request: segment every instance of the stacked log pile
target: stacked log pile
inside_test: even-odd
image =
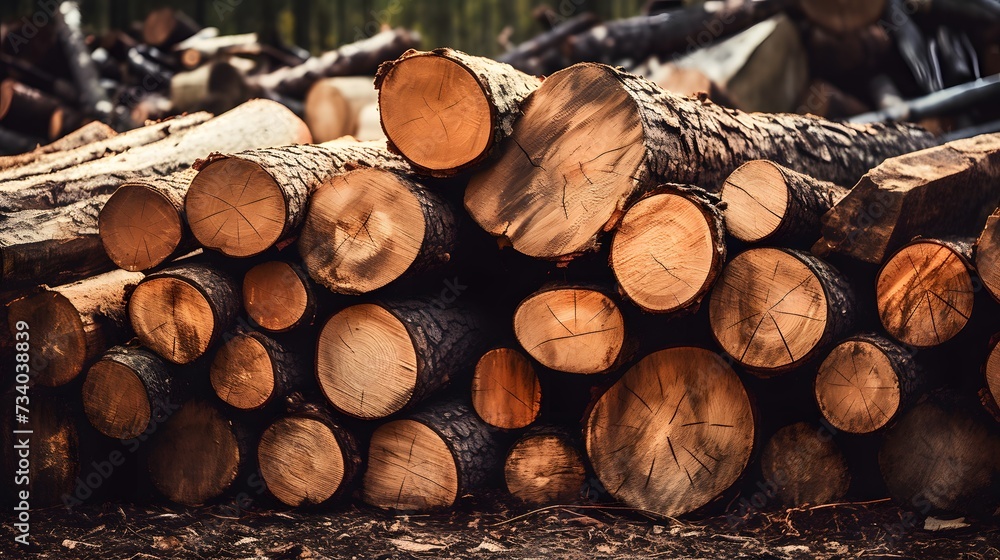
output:
[[[31,393],[31,423],[55,467],[35,473],[33,487],[52,502],[78,503],[72,484],[94,450],[135,443],[132,477],[103,489],[147,487],[177,504],[202,505],[254,485],[291,507],[328,506],[355,497],[375,507],[410,511],[445,508],[484,488],[501,487],[528,503],[611,499],[665,516],[720,510],[745,486],[772,484],[779,506],[890,496],[918,511],[992,512],[1000,500],[1000,428],[991,417],[1000,395],[996,315],[1000,134],[945,142],[921,127],[899,123],[849,124],[790,114],[745,113],[665,91],[642,77],[597,62],[575,64],[540,81],[508,65],[448,49],[405,53],[380,67],[374,79],[385,141],[335,140],[313,144],[300,119],[270,100],[251,101],[213,119],[195,114],[103,139],[81,129],[78,148],[46,147],[13,159],[0,195],[8,216],[4,245],[6,306],[7,348],[28,378],[12,390]],[[312,62],[255,79],[256,86],[279,95],[298,94],[328,66]],[[157,134],[174,125],[168,149]],[[107,144],[115,155],[90,157]]]

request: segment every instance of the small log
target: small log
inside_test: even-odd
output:
[[[514,121],[521,115],[520,103],[542,83],[539,79],[522,73],[505,64],[446,48],[425,52],[409,51],[397,60],[382,65],[375,77],[375,88],[379,90],[379,103],[383,129],[389,142],[389,149],[401,155],[420,172],[434,176],[450,176],[475,166],[487,159],[503,138],[511,135]]]
[[[567,259],[596,247],[598,233],[614,228],[628,204],[655,186],[666,182],[695,185],[716,192],[729,174],[741,164],[754,159],[769,159],[802,173],[838,184],[851,184],[886,157],[936,144],[928,132],[901,124],[851,125],[804,116],[739,113],[699,100],[671,95],[641,78],[604,65],[580,64],[551,75],[521,106],[523,114],[511,138],[501,146],[498,161],[473,176],[465,193],[465,206],[477,223],[491,234],[507,239],[517,251],[538,258]],[[601,134],[594,134],[593,121],[599,118]]]
[[[826,346],[845,335],[854,323],[855,307],[853,293],[845,277],[828,264],[809,254],[792,249],[754,248],[739,254],[728,263],[717,283],[710,300],[709,319],[713,337],[730,356],[760,377],[768,377],[787,372],[809,361],[823,351]]]
[[[323,393],[333,406],[342,413],[362,419],[379,419],[415,405],[460,376],[468,375],[485,349],[485,332],[479,318],[470,310],[446,304],[441,300],[416,299],[412,300],[352,305],[332,316],[323,326],[317,342],[316,375]]]
[[[966,325],[971,317],[975,300],[975,289],[971,259],[973,239],[917,239],[903,247],[888,259],[878,274],[876,288],[878,311],[883,326],[892,337],[907,345],[918,348],[937,346],[955,337]]]
[[[562,427],[550,426],[539,426],[531,429],[518,439],[507,453],[504,465],[504,475],[506,487],[510,494],[526,503],[541,506],[556,504],[574,503],[580,501],[587,475],[583,446],[578,435]]]
[[[623,294],[626,298],[644,311],[656,313],[671,313],[697,306],[709,290],[722,269],[726,254],[722,214],[712,203],[696,190],[684,187],[660,188],[629,207],[614,234],[611,245],[610,264]]]
[[[51,157],[56,157],[65,152],[71,151],[84,146],[101,142],[115,136],[116,132],[106,124],[93,121],[53,142],[38,147],[29,152],[16,155],[0,157],[0,170],[7,170],[15,167],[26,166]]]
[[[362,499],[368,504],[385,509],[425,511],[452,506],[459,498],[497,477],[502,459],[497,433],[477,417],[467,405],[458,401],[444,401],[428,407],[404,419],[392,421],[379,427],[372,436],[368,454],[368,466],[363,479]]]
[[[818,180],[767,160],[755,160],[744,164],[735,170],[725,181],[720,196],[726,206],[725,217],[727,232],[735,238],[748,243],[761,243],[808,248],[820,235],[821,217],[850,191],[829,182]]]
[[[222,401],[239,410],[261,410],[279,401],[303,384],[307,378],[307,370],[304,363],[277,342],[259,332],[241,328],[226,339],[217,349],[209,371],[211,385],[215,393]]]
[[[332,503],[345,496],[362,471],[362,458],[355,438],[335,421],[327,411],[317,405],[298,405],[294,411],[272,423],[262,434],[257,449],[258,463],[262,477],[269,491],[281,502],[292,507],[306,507]]]
[[[399,279],[437,269],[448,262],[458,243],[458,220],[450,205],[440,197],[402,175],[382,169],[359,169],[342,175],[326,178],[310,198],[308,211],[297,244],[304,266],[314,280],[336,293],[355,295],[371,292]]]
[[[192,233],[201,245],[232,257],[247,257],[260,254],[298,229],[306,217],[307,200],[313,190],[334,175],[356,167],[378,167],[405,169],[405,164],[374,143],[359,143],[351,141],[336,141],[318,145],[298,145],[249,150],[229,155],[215,152],[193,164],[198,173],[190,185],[185,200],[185,210]]]
[[[151,11],[144,20],[142,31],[143,42],[158,47],[168,47],[194,36],[202,28],[195,21],[182,12],[170,7],[163,7]]]
[[[219,55],[250,46],[259,45],[258,33],[245,33],[241,34],[207,37],[196,34],[174,45],[172,50],[177,53],[181,65],[187,69],[197,68],[207,61]]]
[[[878,334],[858,334],[838,343],[820,365],[815,382],[815,396],[823,417],[836,429],[847,433],[864,434],[875,432],[890,424],[908,406],[916,399],[925,385],[922,372],[918,369],[911,352]]]
[[[318,301],[317,289],[306,273],[298,264],[282,261],[268,261],[252,267],[244,276],[242,288],[243,306],[250,320],[262,329],[273,332],[286,332],[312,323],[316,317]]]
[[[0,82],[0,126],[20,132],[30,136],[52,139],[57,138],[59,130],[52,130],[52,119],[55,112],[60,106],[60,102],[47,94],[9,78]]]
[[[793,508],[809,505],[818,505],[836,502],[844,498],[850,486],[851,476],[846,459],[835,442],[830,438],[821,437],[821,426],[803,422],[781,428],[769,439],[763,450],[761,458],[761,468],[764,479],[774,483],[778,500],[786,507]]]
[[[378,94],[374,87],[372,77],[352,76],[323,79],[313,84],[305,98],[304,119],[309,127],[315,142],[325,142],[345,136],[357,136],[359,129],[361,108],[378,102]]]
[[[107,348],[124,340],[127,334],[126,300],[130,290],[143,279],[143,274],[117,270],[73,283],[51,288],[45,287],[40,292],[20,298],[8,304],[8,323],[11,333],[19,320],[30,324],[32,352],[39,358],[32,368],[33,380],[42,385],[52,387],[63,385],[73,380],[102,354]]]
[[[799,6],[810,22],[825,29],[836,33],[845,34],[852,33],[876,23],[886,10],[888,0],[800,0]]]
[[[507,64],[520,71],[530,75],[543,76],[559,70],[569,65],[562,52],[564,43],[571,38],[596,26],[600,19],[592,12],[585,12],[560,22],[541,34],[518,45],[512,49],[497,57],[497,61]]]
[[[101,242],[109,258],[121,268],[132,271],[146,271],[190,251],[195,246],[185,219],[184,206],[184,197],[197,172],[193,169],[186,169],[166,176],[132,180],[123,183],[105,203],[97,217]]]
[[[471,392],[473,409],[480,418],[489,425],[502,429],[520,429],[532,424],[539,416],[541,409],[542,389],[532,363],[521,351],[515,348],[501,346],[487,351],[476,364],[473,375]]]
[[[598,399],[586,421],[585,434],[587,454],[601,483],[617,499],[629,505],[669,516],[677,516],[698,509],[713,500],[737,481],[748,464],[754,444],[755,420],[747,392],[736,373],[716,352],[694,347],[679,347],[653,353],[640,361]]]
[[[202,356],[234,322],[240,309],[238,285],[227,275],[202,264],[183,264],[170,267],[148,276],[136,288],[128,304],[128,311],[131,324],[142,344],[170,362],[177,364],[187,364]]]
[[[88,371],[82,387],[82,397],[84,410],[91,424],[101,433],[114,439],[127,440],[138,437],[160,420],[156,415],[166,411],[175,404],[179,404],[180,380],[173,375],[167,363],[151,351],[136,344],[111,347]]]
[[[975,268],[980,279],[987,290],[995,300],[1000,301],[1000,207],[986,219],[986,223],[975,244],[973,251]]]
[[[529,355],[546,367],[558,371],[577,374],[596,374],[608,372],[628,359],[633,348],[626,334],[626,324],[618,305],[612,297],[600,291],[586,287],[552,283],[527,297],[518,305],[514,315],[514,329],[517,340]]]
[[[851,191],[823,216],[822,237],[813,248],[813,252],[821,255],[833,251],[870,263],[881,263],[894,251],[917,236],[930,237],[979,235],[990,213],[1000,205],[1000,149],[1000,133],[951,142],[942,146],[888,159],[865,175]],[[920,211],[910,211],[917,206]]]

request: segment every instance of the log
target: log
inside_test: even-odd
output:
[[[989,352],[987,358],[983,364],[983,376],[986,382],[986,392],[984,402],[985,406],[999,423],[1000,421],[1000,415],[998,415],[998,403],[1000,403],[1000,336],[995,335],[989,344]]]
[[[899,100],[890,92],[883,93],[887,99],[885,104],[877,111],[854,116],[850,120],[856,123],[867,123],[891,120],[896,121],[906,120],[914,122],[966,110],[994,99],[1000,90],[1000,74],[995,74],[954,86],[923,96],[907,100]],[[880,87],[885,88],[884,84]]]
[[[845,335],[853,325],[855,317],[854,295],[845,277],[828,264],[809,254],[792,249],[754,248],[739,254],[728,263],[710,297],[709,320],[713,336],[724,351],[757,376],[768,377],[784,373],[808,362],[821,353],[826,346]]]
[[[45,145],[38,147],[27,153],[0,157],[0,170],[7,170],[15,167],[26,166],[47,159],[61,156],[63,152],[67,152],[95,143],[99,143],[112,137],[116,134],[112,128],[103,123],[93,121],[57,140]]]
[[[269,491],[281,502],[292,507],[307,507],[332,503],[345,496],[362,471],[362,458],[354,436],[338,424],[326,410],[318,405],[298,405],[295,411],[275,421],[263,431],[257,449],[258,462],[262,477]]]
[[[113,108],[106,91],[101,84],[99,72],[95,61],[90,55],[90,51],[86,45],[85,36],[81,28],[82,17],[79,5],[76,1],[62,1],[53,14],[53,20],[65,58],[69,64],[69,69],[78,94],[77,105],[88,115],[102,122],[108,122]]]
[[[829,120],[843,120],[870,110],[864,102],[834,85],[824,80],[814,79],[810,84],[800,100],[795,112],[801,114],[812,114]]]
[[[550,425],[533,427],[517,440],[507,453],[504,465],[505,485],[510,494],[526,503],[540,506],[580,502],[587,476],[587,472],[582,442],[580,436],[565,428]]]
[[[298,241],[298,249],[306,269],[315,281],[336,293],[355,295],[371,292],[397,280],[438,269],[448,262],[458,243],[458,219],[449,204],[417,183],[397,173],[380,169],[359,169],[342,175],[326,178],[310,198],[308,211]]]
[[[642,310],[654,313],[672,313],[697,306],[708,292],[722,269],[726,254],[722,214],[704,193],[689,187],[660,188],[628,208],[613,236],[609,261],[623,295]]]
[[[257,326],[271,332],[286,332],[311,324],[316,317],[318,302],[317,289],[303,269],[297,263],[282,261],[268,261],[253,267],[245,274],[242,287],[243,307],[250,320]]]
[[[582,286],[562,284],[550,284],[530,295],[518,304],[514,316],[514,329],[517,340],[529,355],[546,367],[558,371],[577,374],[598,374],[608,372],[628,359],[634,349],[627,336],[624,318],[615,300],[601,291]]]
[[[694,347],[679,347],[656,352],[642,359],[598,399],[587,419],[584,432],[588,457],[601,483],[617,499],[631,506],[670,516],[676,516],[698,509],[713,500],[738,480],[749,461],[754,444],[755,430],[754,416],[746,389],[730,366],[716,352]]]
[[[473,408],[478,417],[491,426],[502,429],[519,429],[529,426],[539,417],[541,410],[542,389],[538,377],[530,360],[517,348],[501,346],[490,350],[481,356],[475,366],[472,379],[471,400]]]
[[[571,38],[566,47],[571,62],[595,61],[610,64],[624,59],[642,60],[652,55],[670,55],[682,52],[690,52],[706,46],[718,39],[746,29],[777,14],[793,3],[792,0],[727,0],[723,3],[694,5],[683,9],[650,16],[639,16],[604,23]]]
[[[543,76],[559,70],[569,65],[562,52],[563,46],[567,40],[596,26],[600,19],[591,12],[585,12],[564,20],[548,29],[543,33],[518,45],[512,49],[497,57],[497,61],[507,64],[520,71],[530,75]]]
[[[201,264],[183,264],[170,267],[148,276],[137,286],[128,303],[128,313],[131,324],[141,343],[168,361],[177,364],[187,364],[202,356],[234,322],[240,308],[238,286],[228,275]]]
[[[799,0],[799,6],[810,22],[829,31],[842,34],[848,34],[862,29],[876,23],[886,10],[888,0]]]
[[[53,387],[63,385],[73,380],[109,347],[125,340],[128,332],[126,312],[126,300],[130,291],[142,280],[144,274],[117,270],[53,288],[44,287],[37,293],[20,298],[8,304],[8,323],[11,333],[19,320],[30,324],[32,352],[38,357],[32,368],[33,381],[45,386]]]
[[[205,400],[194,399],[185,403],[159,427],[157,437],[151,440],[147,464],[150,480],[160,493],[173,502],[188,506],[201,505],[225,493],[234,483],[239,475],[247,470],[247,463],[252,461],[252,442],[245,429],[231,421],[219,407]]]
[[[164,7],[153,10],[149,13],[143,22],[142,33],[143,42],[158,47],[168,47],[194,36],[202,28],[195,21],[182,12],[170,7]]]
[[[763,450],[761,458],[761,469],[765,480],[773,482],[776,488],[776,496],[782,505],[793,508],[809,505],[821,505],[840,501],[847,493],[851,480],[848,464],[838,445],[830,437],[822,437],[822,426],[801,422],[781,428],[769,439]]]
[[[309,59],[299,65],[279,69],[269,73],[252,77],[248,82],[251,87],[301,99],[305,96],[310,86],[319,79],[337,76],[372,75],[382,62],[390,60],[419,45],[420,37],[417,33],[398,28],[388,30]]]
[[[104,435],[114,439],[127,440],[139,437],[161,421],[164,414],[180,403],[181,382],[159,356],[135,343],[109,348],[88,371],[82,387],[82,397],[84,410],[91,425]]]
[[[281,400],[303,384],[307,378],[307,370],[304,363],[299,358],[273,339],[261,333],[239,327],[234,333],[230,333],[218,348],[209,370],[210,383],[215,393],[222,401],[239,410],[261,410]]]
[[[232,154],[214,152],[206,158],[196,161],[193,167],[198,171],[188,190],[185,200],[185,211],[193,235],[202,246],[233,257],[246,257],[258,255],[297,230],[305,218],[308,198],[315,189],[330,177],[356,167],[384,167],[392,169],[406,169],[404,164],[375,143],[359,143],[351,141],[336,141],[318,145],[301,145],[249,150]]]
[[[400,420],[395,420],[378,427],[372,436],[368,454],[368,466],[363,479],[362,498],[367,504],[385,509],[425,511],[452,506],[461,497],[492,480],[498,473],[502,459],[497,433],[478,419],[469,406],[459,401],[442,401]]]
[[[102,245],[109,258],[119,267],[131,271],[147,271],[194,249],[194,242],[186,222],[183,204],[186,192],[197,172],[190,168],[164,176],[126,181],[107,199],[98,216],[99,233]]]
[[[53,130],[52,123],[53,114],[60,106],[60,102],[49,95],[15,80],[8,78],[0,82],[0,126],[20,132],[30,136],[52,139],[58,138],[61,129]]]
[[[880,320],[887,333],[904,344],[918,348],[937,346],[955,337],[967,325],[972,314],[976,288],[974,284],[971,256],[973,239],[932,239],[926,238],[916,240],[906,245],[889,258],[878,273],[876,288],[877,303]]]
[[[485,330],[480,318],[469,310],[440,300],[415,299],[402,301],[358,304],[343,309],[326,321],[319,335],[316,354],[316,375],[324,395],[337,410],[350,416],[363,419],[379,419],[414,406],[458,377],[468,375],[485,349]]]
[[[907,412],[887,433],[879,453],[879,465],[889,493],[897,503],[925,514],[940,511],[956,513],[972,513],[991,514],[1000,502],[996,481],[1000,467],[1000,439],[973,402],[967,403],[935,395],[935,398],[920,402]]]
[[[387,139],[381,126],[381,119],[377,102],[365,106],[359,111],[358,118],[358,128],[354,135],[355,139],[362,142],[371,141],[387,142]]]
[[[15,398],[23,395],[18,391],[11,390],[3,393],[3,415],[0,421],[3,431],[0,440],[8,451],[0,456],[4,479],[2,487],[10,504],[17,504],[20,500],[15,500],[15,491],[28,491],[31,509],[62,505],[64,497],[73,495],[81,469],[81,454],[79,432],[70,406],[66,399],[48,392],[42,393],[37,389],[27,389],[30,400],[28,422],[23,424],[15,423]],[[27,468],[18,465],[20,458],[15,446],[21,443],[25,438],[29,439],[29,464]],[[13,433],[18,430],[30,430],[30,434]]]
[[[313,84],[305,98],[304,119],[309,127],[315,142],[325,142],[345,136],[357,136],[360,122],[359,116],[362,108],[378,101],[378,94],[373,85],[374,77],[353,76],[322,79]]]
[[[915,237],[976,236],[981,232],[990,214],[1000,203],[1000,133],[951,142],[942,146],[888,159],[865,175],[849,194],[823,216],[822,237],[813,248],[813,252],[821,255],[833,251],[870,263],[881,263],[894,251]]]
[[[409,51],[397,60],[381,65],[375,78],[375,87],[379,92],[379,102],[382,124],[390,150],[403,156],[419,172],[434,176],[449,176],[474,167],[489,158],[500,141],[512,134],[514,121],[521,115],[520,106],[523,100],[542,83],[539,79],[522,73],[505,64],[444,48],[426,52]]]
[[[182,66],[187,69],[193,69],[199,67],[205,62],[219,55],[250,46],[259,45],[258,34],[254,33],[239,34],[207,37],[200,37],[196,34],[173,46],[173,51],[179,53],[178,57]]]
[[[1000,208],[997,208],[987,219],[984,227],[977,240],[973,249],[974,265],[978,275],[983,285],[995,300],[1000,301],[1000,226],[998,222],[1000,218]]]
[[[654,186],[667,182],[695,185],[716,192],[729,174],[747,160],[769,159],[797,171],[838,184],[851,184],[886,157],[936,144],[928,132],[903,124],[855,125],[835,123],[809,116],[746,114],[722,108],[711,103],[669,94],[643,79],[604,65],[580,64],[552,75],[522,105],[523,116],[509,141],[503,144],[498,161],[472,177],[465,194],[465,207],[484,230],[508,240],[517,251],[538,258],[564,259],[595,248],[598,234],[617,225],[623,208]],[[595,136],[593,122],[599,117],[602,133]]]
[[[281,105],[267,100],[254,100],[178,135],[107,158],[98,159],[57,172],[6,182],[0,186],[0,212],[36,208],[50,208],[101,194],[109,194],[126,180],[155,175],[161,176],[189,167],[194,160],[216,150],[235,152],[248,149],[310,141],[308,131],[303,122]]]
[[[915,363],[913,353],[880,335],[872,333],[861,333],[839,342],[819,366],[814,388],[816,399],[823,417],[836,429],[850,434],[867,434],[880,430],[895,420],[921,393],[926,384],[924,374]]]
[[[758,243],[807,248],[820,236],[821,217],[850,191],[827,181],[818,180],[767,160],[755,160],[744,164],[735,170],[725,181],[720,196],[726,206],[725,217],[727,232],[738,240],[748,243]]]

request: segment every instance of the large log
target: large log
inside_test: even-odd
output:
[[[308,210],[297,244],[304,266],[315,281],[336,293],[355,295],[373,291],[402,278],[434,270],[448,262],[458,243],[458,218],[445,200],[404,176],[384,169],[360,169],[324,180],[310,198]]]
[[[383,129],[389,142],[389,149],[403,156],[420,172],[436,176],[449,176],[473,167],[487,159],[503,138],[511,135],[514,121],[521,115],[520,104],[541,83],[540,79],[522,73],[505,64],[445,48],[425,52],[409,51],[397,60],[382,65],[376,75],[375,86],[379,91],[379,103]]]
[[[378,94],[373,84],[374,77],[350,76],[324,79],[318,81],[310,87],[304,103],[304,119],[309,127],[315,142],[325,142],[345,136],[357,137],[360,122],[359,117],[362,108],[378,101]]]
[[[530,360],[517,348],[501,346],[488,351],[480,357],[474,368],[471,391],[471,399],[474,411],[487,424],[503,429],[520,429],[532,424],[539,416],[541,409],[542,390],[538,377]]]
[[[726,177],[741,164],[754,159],[770,159],[799,172],[839,184],[851,184],[886,157],[934,145],[937,141],[925,130],[902,124],[855,125],[832,122],[809,116],[746,114],[719,107],[708,102],[671,95],[648,81],[604,65],[581,64],[551,75],[522,105],[523,116],[511,137],[502,145],[498,161],[472,177],[465,194],[465,206],[477,222],[490,233],[508,239],[517,251],[540,258],[566,258],[594,248],[600,231],[616,227],[625,206],[653,186],[667,182],[696,185],[709,191],[718,191]],[[594,119],[600,119],[600,133],[595,133]]]
[[[709,320],[713,336],[725,352],[758,376],[767,377],[786,372],[813,359],[828,345],[846,334],[855,321],[855,306],[853,293],[845,277],[828,264],[809,254],[791,249],[755,248],[739,254],[728,263],[710,297]]]
[[[55,207],[98,195],[111,193],[124,181],[152,175],[164,175],[189,167],[196,159],[216,150],[234,151],[295,143],[308,143],[311,139],[304,123],[284,107],[274,102],[263,100],[254,100],[176,136],[170,136],[159,141],[107,158],[97,159],[53,173],[23,178],[0,185],[0,211]]]
[[[597,401],[586,422],[585,435],[587,454],[601,483],[613,496],[629,505],[669,516],[677,516],[704,506],[737,481],[748,463],[754,445],[755,423],[750,401],[745,388],[732,368],[715,352],[695,347],[679,347],[653,353],[637,363]]]
[[[192,233],[201,245],[232,257],[246,257],[258,255],[297,230],[305,218],[309,196],[323,182],[335,175],[357,167],[381,167],[406,170],[405,164],[376,143],[361,143],[346,140],[314,145],[299,145],[250,150],[232,154],[214,152],[193,164],[198,173],[190,185],[185,198],[185,211]]]
[[[761,468],[764,479],[773,483],[776,489],[776,496],[783,505],[792,508],[807,505],[819,505],[838,501],[845,496],[850,485],[851,476],[846,459],[837,444],[830,437],[822,437],[822,427],[801,421],[780,429],[767,441],[761,456]]]
[[[931,237],[980,235],[989,214],[1000,205],[1000,134],[990,134],[953,142],[940,146],[888,159],[867,173],[848,194],[823,216],[822,237],[813,248],[818,255],[833,251],[870,263],[881,263],[894,251],[917,236]]]
[[[61,157],[63,153],[92,144],[101,142],[115,136],[116,132],[106,124],[94,121],[46,145],[39,146],[31,151],[25,153],[0,157],[0,170],[6,170],[20,166],[26,166],[44,160]],[[6,177],[6,173],[1,176]]]
[[[507,453],[504,465],[505,485],[510,494],[526,503],[542,506],[557,503],[561,504],[578,502],[581,498],[587,477],[583,446],[579,434],[558,426],[545,425],[532,428],[517,440]]]
[[[43,289],[37,293],[17,299],[8,305],[8,322],[11,333],[19,320],[31,325],[31,349],[38,358],[32,368],[33,380],[44,386],[61,386],[73,380],[109,347],[125,340],[129,331],[126,313],[126,300],[130,291],[144,278],[142,273],[117,270],[70,284]]]
[[[230,334],[217,350],[209,369],[209,377],[212,388],[219,399],[236,409],[243,410],[260,410],[279,402],[294,390],[302,386],[308,377],[308,369],[300,358],[270,337],[248,329],[239,328]]]

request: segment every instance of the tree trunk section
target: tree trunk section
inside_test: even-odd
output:
[[[378,102],[378,94],[373,85],[374,77],[353,76],[331,78],[320,80],[313,84],[305,98],[305,112],[304,119],[309,127],[315,142],[325,142],[346,136],[357,136],[360,122],[359,116],[363,107]]]
[[[251,321],[261,329],[272,332],[287,332],[313,323],[317,315],[319,289],[300,266],[294,262],[276,261],[267,261],[250,269],[244,277],[242,286],[243,307]]]
[[[527,427],[537,419],[541,411],[542,389],[532,363],[519,349],[510,347],[497,347],[488,351],[480,357],[474,368],[471,392],[473,408],[479,418],[488,424],[500,429],[518,429]]]
[[[784,427],[774,434],[764,447],[761,458],[761,468],[764,479],[773,483],[777,489],[777,498],[786,507],[795,508],[807,505],[818,505],[836,502],[844,498],[850,486],[851,476],[846,459],[835,442],[830,438],[820,438],[821,426],[801,422]]]
[[[215,393],[222,401],[239,410],[261,410],[279,401],[304,384],[308,376],[305,363],[274,340],[258,332],[245,329],[238,329],[227,338],[217,350],[210,368],[210,382]]]
[[[585,453],[580,436],[563,427],[549,425],[532,428],[519,438],[507,453],[504,466],[505,485],[511,495],[526,503],[539,506],[580,502],[588,474],[585,461]]]
[[[95,143],[100,143],[116,135],[115,131],[106,124],[95,121],[85,125],[61,138],[50,143],[36,148],[29,152],[20,154],[0,157],[0,170],[5,171],[15,167],[26,166],[45,160],[62,157],[63,153]],[[7,177],[6,173],[1,173],[0,177]]]

